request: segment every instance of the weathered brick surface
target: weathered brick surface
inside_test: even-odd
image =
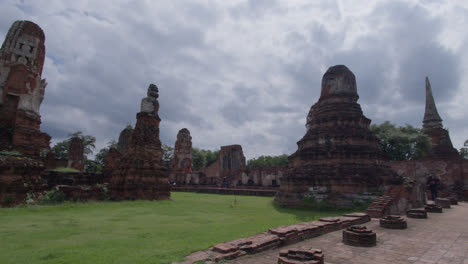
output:
[[[170,187],[168,183],[168,179],[167,170],[162,161],[162,152],[161,143],[159,137],[159,124],[161,120],[157,112],[159,105],[157,101],[157,87],[151,84],[148,90],[148,97],[142,100],[141,109],[142,111],[137,114],[137,122],[130,141],[126,149],[125,153],[120,160],[118,169],[113,172],[110,181],[111,196],[115,199],[144,199],[149,200],[170,199]]]
[[[376,244],[376,233],[371,230],[368,229],[364,226],[352,226],[343,231],[343,243],[347,245],[356,246],[368,247],[375,246]]]
[[[84,171],[84,149],[83,140],[79,137],[72,137],[70,140],[68,151],[68,167],[73,168],[82,172]]]
[[[192,263],[206,261],[207,264],[211,261],[218,261],[222,259],[230,259],[239,257],[248,253],[252,254],[299,242],[338,230],[345,224],[352,223],[364,223],[370,221],[369,215],[362,213],[352,213],[341,217],[331,217],[323,218],[323,221],[317,221],[305,222],[287,226],[280,226],[275,228],[271,228],[268,232],[264,232],[253,236],[223,243],[216,245],[210,249],[193,253],[186,258],[188,259],[185,263]],[[299,252],[296,254],[291,254],[291,258],[285,258],[286,261],[299,261],[298,257],[309,254],[310,253]],[[301,263],[315,263],[306,261]]]
[[[390,168],[382,162],[384,158],[379,146],[377,139],[369,127],[371,121],[364,116],[360,106],[357,102],[358,98],[355,76],[346,66],[340,65],[329,68],[323,77],[320,100],[312,106],[307,117],[307,131],[305,135],[298,143],[298,150],[289,157],[289,168],[281,182],[281,187],[276,199],[284,206],[306,206],[305,200],[309,197],[313,197],[318,200],[322,199],[337,207],[343,207],[352,206],[353,198],[359,193],[369,192],[383,186],[400,182],[399,178]]]
[[[394,216],[390,215],[383,218],[381,218],[379,222],[381,227],[392,229],[406,229],[407,227],[407,221],[401,217],[399,216]]]
[[[435,203],[437,205],[443,208],[451,208],[451,200],[446,198],[436,198]]]
[[[414,218],[423,219],[428,218],[427,213],[425,209],[409,209],[411,210],[407,210],[406,215],[410,218]]]
[[[0,143],[1,149],[12,148],[29,156],[39,156],[41,151],[49,149],[50,136],[44,133],[40,132],[40,117],[39,108],[44,96],[46,81],[41,79],[42,69],[44,63],[45,53],[45,38],[44,33],[40,27],[34,23],[29,21],[16,21],[11,27],[0,50],[0,126],[11,133],[0,133],[1,138]]]
[[[171,182],[175,182],[177,185],[190,184],[199,184],[199,177],[188,177],[188,174],[192,174],[191,163],[192,165],[192,143],[189,129],[183,128],[178,132],[176,141],[174,149],[174,156],[171,162],[171,170],[169,178]]]
[[[443,211],[442,207],[434,204],[428,204],[423,208],[427,211],[425,212],[436,213],[443,213]]]
[[[307,250],[295,249],[290,249],[286,250],[281,250],[279,254],[278,260],[277,264],[324,264],[324,255],[320,249],[311,249]]]

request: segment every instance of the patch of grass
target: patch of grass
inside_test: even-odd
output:
[[[65,167],[58,167],[54,169],[49,170],[51,171],[64,172],[80,172],[80,171],[73,168]]]
[[[277,226],[315,220],[323,216],[341,215],[345,211],[325,211],[285,208],[280,208],[274,205],[271,198],[263,197],[219,195],[176,192],[171,194],[173,201],[135,201],[78,203],[68,202],[52,206],[31,205],[22,207],[0,209],[0,238],[2,242],[0,249],[0,264],[23,263],[93,263],[97,264],[114,263],[169,263],[182,260],[184,256],[196,251],[206,249],[213,245],[238,238],[250,236]]]
[[[19,152],[14,150],[9,151],[7,150],[2,150],[1,152],[0,150],[0,155],[11,156],[21,156],[23,155]]]

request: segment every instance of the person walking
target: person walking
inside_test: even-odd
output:
[[[441,181],[437,178],[430,176],[429,177],[427,180],[427,185],[431,193],[431,197],[434,202],[437,197],[437,192],[438,186],[440,182]]]

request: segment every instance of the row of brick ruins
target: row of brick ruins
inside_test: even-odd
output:
[[[392,213],[423,205],[425,179],[429,176],[437,176],[448,188],[449,194],[464,198],[468,197],[468,161],[461,158],[453,147],[447,130],[443,128],[441,119],[437,111],[429,82],[426,78],[426,106],[423,124],[424,131],[430,136],[433,146],[426,159],[415,161],[389,162],[382,153],[376,137],[369,129],[371,120],[364,116],[359,103],[355,76],[346,66],[338,65],[328,69],[323,77],[320,98],[311,108],[307,116],[306,133],[298,143],[298,150],[289,157],[289,166],[279,168],[247,168],[241,145],[222,146],[217,161],[198,171],[192,171],[192,144],[189,130],[184,128],[179,131],[175,145],[174,157],[169,167],[162,161],[163,154],[159,137],[159,115],[158,88],[151,83],[146,97],[142,99],[140,112],[136,116],[137,121],[134,129],[128,128],[121,132],[117,148],[109,150],[103,174],[90,179],[83,173],[77,173],[69,185],[107,183],[110,197],[116,199],[169,199],[171,187],[185,184],[235,188],[276,188],[278,192],[275,198],[278,203],[287,206],[306,206],[324,201],[338,207],[346,207],[363,200],[376,198],[377,193],[385,191],[378,205]],[[46,167],[65,166],[74,168],[82,172],[84,167],[83,144],[78,137],[71,140],[68,159],[64,162],[54,158],[52,154],[44,155],[50,151],[50,136],[40,131],[41,118],[39,110],[47,83],[41,77],[45,54],[45,37],[42,28],[30,21],[16,21],[10,29],[0,51],[0,112],[0,201],[1,205],[14,204],[24,200],[27,192],[37,192],[51,187],[51,182],[63,185],[64,180],[57,176],[44,187],[43,178]],[[103,195],[97,189],[89,188],[85,191],[62,186],[71,196],[101,199]]]

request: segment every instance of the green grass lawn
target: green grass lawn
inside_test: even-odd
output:
[[[324,216],[344,214],[344,211],[318,211],[278,208],[272,202],[272,198],[259,197],[203,194],[172,192],[172,201],[142,201],[67,203],[53,206],[34,206],[0,209],[0,264],[39,263],[168,263],[179,261],[192,252],[205,249],[218,243],[252,235],[276,226],[314,220]]]

